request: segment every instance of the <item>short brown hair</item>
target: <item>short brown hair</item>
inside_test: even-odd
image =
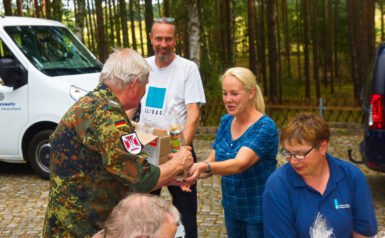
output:
[[[301,145],[308,144],[317,147],[324,141],[329,141],[330,135],[329,127],[326,121],[320,117],[314,114],[307,113],[303,113],[298,115],[291,119],[285,128],[281,131],[280,138],[280,142],[282,146],[285,142],[291,145]]]

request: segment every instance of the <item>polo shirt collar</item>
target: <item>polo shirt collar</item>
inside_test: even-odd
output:
[[[325,193],[330,189],[333,188],[336,183],[344,178],[344,174],[342,169],[338,166],[337,159],[330,155],[330,154],[326,153],[326,158],[328,162],[330,171],[330,176],[327,187]],[[289,165],[290,167],[289,172],[291,175],[293,187],[297,188],[300,187],[306,187],[308,186],[300,175],[297,174],[290,164]]]

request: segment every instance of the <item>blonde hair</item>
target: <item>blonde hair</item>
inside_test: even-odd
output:
[[[238,79],[242,84],[246,90],[256,89],[255,90],[254,101],[254,105],[257,110],[263,113],[265,112],[265,104],[262,92],[256,81],[256,77],[252,71],[246,68],[242,67],[234,67],[227,70],[226,70],[224,74],[221,76],[220,81],[222,82],[224,78],[228,76],[232,76]]]
[[[320,117],[314,114],[306,113],[302,113],[304,114],[299,114],[290,120],[286,127],[281,131],[280,138],[281,145],[286,143],[290,145],[303,145],[308,144],[315,147],[319,147],[324,140],[329,141],[330,137],[330,133],[328,123]]]
[[[137,78],[140,83],[146,83],[148,79],[149,72],[151,71],[151,68],[144,58],[139,54],[135,50],[127,48],[121,49],[114,49],[114,52],[110,54],[107,60],[104,65],[101,73],[99,79],[100,82],[108,85],[112,85],[118,89],[122,89],[128,84],[132,82]]]

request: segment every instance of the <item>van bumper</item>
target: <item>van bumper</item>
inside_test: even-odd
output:
[[[370,130],[370,129],[365,132],[364,136],[364,140],[360,144],[360,152],[363,160],[367,167],[376,171],[385,172],[385,131],[381,130]]]

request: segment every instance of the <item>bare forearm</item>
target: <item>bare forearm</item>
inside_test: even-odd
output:
[[[191,145],[197,129],[198,125],[198,119],[197,122],[189,122],[191,123],[186,122],[186,126],[183,133],[184,139],[186,145]]]
[[[191,145],[197,129],[199,124],[200,114],[200,107],[198,103],[192,103],[186,105],[187,115],[185,127],[184,132],[184,136],[185,144],[187,145]]]

